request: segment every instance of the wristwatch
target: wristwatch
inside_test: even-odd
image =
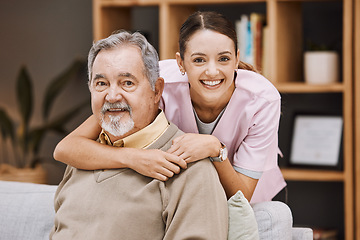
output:
[[[209,157],[212,162],[222,162],[226,160],[227,158],[228,152],[226,146],[222,143],[220,144],[222,145],[219,152],[219,156],[217,157]]]

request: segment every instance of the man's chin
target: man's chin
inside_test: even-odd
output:
[[[124,122],[131,120],[131,118],[129,112],[106,112],[103,116],[102,122],[104,122],[108,124],[108,125],[110,124]]]
[[[101,125],[104,130],[109,134],[117,138],[121,138],[126,136],[130,134],[132,131],[134,127],[134,123],[131,118],[126,120],[121,118],[109,118],[112,120],[104,120]]]

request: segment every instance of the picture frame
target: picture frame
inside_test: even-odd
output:
[[[312,167],[331,168],[337,169],[341,168],[342,143],[343,125],[343,120],[342,116],[334,115],[295,114],[293,124],[293,132],[291,141],[290,156],[289,163],[291,165]]]

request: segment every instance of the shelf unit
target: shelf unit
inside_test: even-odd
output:
[[[354,11],[355,15],[354,17],[355,21],[354,30],[355,28],[355,40],[354,45],[355,49],[354,54],[354,87],[355,109],[355,140],[355,174],[356,180],[355,187],[356,211],[355,210],[356,216],[355,220],[356,224],[355,229],[357,229],[356,234],[356,239],[360,239],[360,95],[359,97],[360,89],[360,13],[360,1],[355,1]]]
[[[342,6],[342,14],[341,79],[340,83],[325,85],[308,85],[303,82],[302,66],[303,56],[303,25],[302,4],[314,1],[310,0],[175,0],[93,0],[93,12],[94,40],[106,37],[115,30],[120,29],[134,30],[131,21],[134,8],[156,7],[159,16],[154,16],[158,21],[159,46],[155,46],[159,51],[160,59],[174,58],[175,54],[178,50],[178,39],[180,26],[191,13],[205,6],[224,6],[228,5],[241,7],[250,4],[264,4],[266,8],[267,25],[269,29],[269,57],[270,67],[268,77],[281,93],[342,93],[342,112],[344,124],[343,133],[343,171],[311,170],[288,168],[282,169],[285,179],[292,181],[305,181],[342,182],[344,187],[344,239],[353,239],[355,235],[354,220],[354,172],[353,151],[354,147],[353,136],[353,54],[354,27],[353,18],[355,14],[353,10],[354,0],[338,0]],[[358,204],[357,216],[358,220],[357,226],[360,230],[360,208]],[[323,5],[329,1],[316,1]],[[360,175],[360,163],[357,167],[358,175]],[[358,69],[360,68],[359,59],[357,59]],[[359,39],[357,39],[357,46],[359,51]],[[357,8],[359,11],[359,2],[357,1]],[[360,129],[356,130],[360,136]],[[360,177],[357,181],[360,186]],[[358,70],[357,77],[360,82]],[[357,102],[360,106],[360,98]],[[356,24],[360,24],[358,19]],[[357,156],[359,162],[360,156]]]

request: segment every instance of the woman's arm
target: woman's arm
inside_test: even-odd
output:
[[[192,162],[208,157],[215,157],[219,155],[219,150],[221,147],[221,143],[215,136],[202,134],[187,133],[174,139],[172,147],[166,152],[168,152],[176,155],[183,159],[188,163]],[[252,196],[256,186],[258,179],[254,179],[244,175],[235,171],[230,162],[227,158],[224,162],[214,162],[214,165],[218,173],[221,182],[228,198],[232,197],[240,189],[249,202]]]
[[[213,162],[214,165],[218,173],[221,182],[228,198],[232,197],[240,189],[244,195],[249,202],[251,199],[258,181],[258,179],[254,179],[247,176],[234,170],[234,169],[229,160],[229,159],[224,160],[226,161],[220,162]]]
[[[178,156],[155,149],[148,150],[129,148],[117,148],[101,144],[95,141],[99,135],[101,128],[98,124],[94,116],[90,116],[86,121],[57,144],[54,153],[54,157],[55,159],[80,169],[90,170],[101,169],[124,168],[130,168],[138,172],[143,175],[158,179],[164,181],[176,174],[180,172],[180,168],[186,168],[186,162],[179,157]]]

